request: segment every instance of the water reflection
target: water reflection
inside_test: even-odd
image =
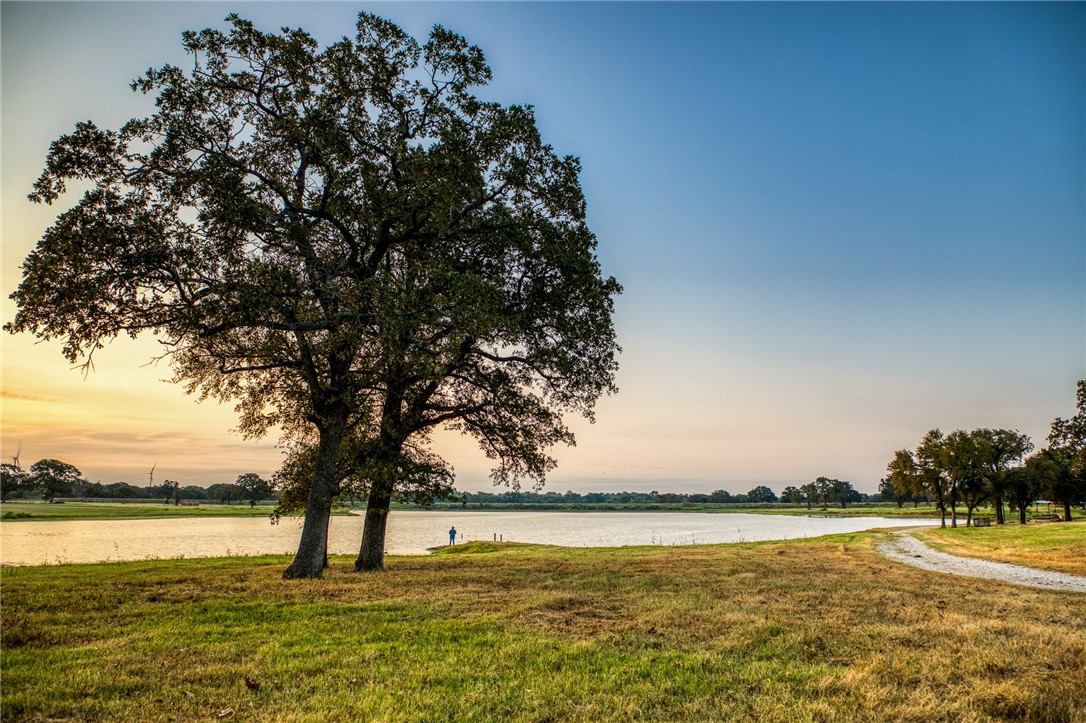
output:
[[[426,549],[448,543],[448,529],[455,526],[462,541],[495,539],[579,547],[642,545],[681,545],[800,538],[894,526],[939,524],[937,520],[909,520],[873,517],[831,518],[725,513],[696,513],[393,511],[388,522],[386,549],[392,555],[426,554]],[[286,518],[273,527],[266,518],[181,518],[177,519],[25,522],[0,522],[0,562],[10,565],[25,565],[268,554],[293,554],[302,530],[300,518]],[[364,518],[353,515],[333,517],[330,529],[329,548],[330,554],[357,554]]]

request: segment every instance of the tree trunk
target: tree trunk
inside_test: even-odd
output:
[[[1027,524],[1026,513],[1026,509],[1025,505],[1019,504],[1018,506],[1019,518],[1019,522],[1023,525]]]
[[[368,500],[360,551],[355,563],[355,572],[381,571],[385,569],[383,562],[387,520],[391,499],[391,484],[381,484],[379,488],[376,484],[371,490]]]
[[[1072,517],[1071,516],[1071,502],[1064,502],[1064,521],[1071,521]]]
[[[389,383],[383,405],[379,443],[374,453],[374,461],[379,471],[372,480],[359,555],[355,564],[355,572],[372,571],[382,571],[384,567],[383,561],[387,518],[397,475],[395,463],[401,452],[406,434],[403,430],[403,407],[405,386],[400,375],[395,373],[391,377],[397,381]]]
[[[307,502],[302,532],[295,558],[282,575],[287,579],[320,579],[327,562],[327,542],[331,503],[338,475],[338,456],[346,426],[346,412],[341,417],[320,431],[318,461],[313,483]]]

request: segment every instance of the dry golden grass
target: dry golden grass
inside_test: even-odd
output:
[[[673,548],[571,549],[474,543],[433,557],[392,558],[385,574],[350,573],[350,560],[334,560],[325,580],[287,583],[279,579],[285,559],[162,562],[3,570],[4,719],[179,720],[210,719],[227,709],[243,720],[317,721],[336,720],[609,721],[613,720],[886,721],[1086,721],[1086,595],[1035,590],[932,573],[888,561],[873,550],[873,535],[861,534],[792,542]],[[244,685],[246,677],[261,684],[255,692]]]
[[[1069,522],[1031,522],[1026,525],[1011,524],[982,528],[924,529],[913,533],[932,547],[951,554],[1010,563],[1082,576],[1086,576],[1086,519]]]

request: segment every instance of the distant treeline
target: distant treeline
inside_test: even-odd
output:
[[[831,488],[813,490],[810,497],[799,488],[792,486],[786,488],[779,497],[769,486],[759,485],[744,494],[734,494],[724,490],[717,490],[707,493],[639,492],[595,492],[581,493],[570,491],[562,493],[551,491],[544,492],[522,491],[474,492],[462,493],[455,502],[471,505],[488,506],[545,506],[558,507],[581,506],[627,506],[742,504],[760,505],[778,503],[801,505],[811,503],[821,505],[834,503],[844,507],[853,502],[881,502],[884,498],[878,494],[872,495],[858,492],[848,483],[839,482],[836,491]]]
[[[826,507],[831,504],[847,507],[850,503],[892,501],[900,506],[906,501],[915,503],[924,499],[896,493],[892,486],[884,485],[879,494],[860,493],[848,482],[820,477],[813,482],[798,487],[788,486],[778,495],[767,485],[756,486],[746,493],[734,494],[723,489],[707,493],[643,492],[540,492],[528,491],[464,492],[436,505],[440,507],[464,505],[493,506],[576,507],[644,507],[684,505],[763,505],[775,503]],[[177,481],[167,480],[150,486],[138,486],[122,481],[107,484],[87,481],[75,466],[56,460],[42,460],[25,469],[9,464],[0,464],[0,491],[5,499],[41,498],[51,501],[59,497],[108,500],[119,500],[208,501],[222,503],[275,499],[278,493],[270,482],[253,473],[241,474],[235,483],[217,483],[206,487],[195,485],[181,486]],[[360,504],[365,499],[344,500]]]
[[[247,501],[254,505],[256,501],[275,498],[275,492],[270,482],[253,473],[240,474],[235,483],[219,483],[204,487],[192,485],[182,487],[178,482],[168,479],[154,485],[137,486],[122,481],[106,484],[86,480],[78,469],[72,465],[55,459],[43,459],[24,469],[17,464],[0,464],[0,496],[3,500],[14,499],[44,499],[52,503],[57,497],[72,497],[89,500],[93,499],[116,500],[158,499],[179,504],[181,500],[210,501],[223,503]]]

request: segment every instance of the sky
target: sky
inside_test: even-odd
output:
[[[3,321],[12,319],[21,261],[74,194],[49,208],[25,200],[52,141],[86,118],[109,128],[152,111],[151,99],[131,93],[127,84],[150,66],[188,65],[179,40],[182,30],[218,26],[234,10],[267,31],[301,26],[325,45],[351,33],[360,9],[389,18],[420,39],[440,23],[483,48],[495,79],[477,94],[491,101],[533,104],[542,136],[558,153],[580,157],[589,218],[603,270],[625,286],[614,313],[621,354],[617,395],[600,400],[595,425],[572,419],[578,446],[554,450],[559,463],[546,490],[746,491],[761,483],[779,490],[821,476],[849,480],[861,491],[874,492],[895,449],[914,447],[928,429],[1010,428],[1026,433],[1041,447],[1053,417],[1073,415],[1075,382],[1086,375],[1086,9],[1083,3],[425,3],[5,2],[0,5],[0,86],[2,147]],[[169,383],[154,338],[120,339],[98,353],[89,376],[69,368],[56,343],[2,335],[2,457],[27,464],[49,456],[73,463],[92,481],[146,484],[149,476],[200,485],[232,481],[245,471],[271,475],[282,459],[274,438],[246,441],[235,433],[231,405],[200,404]],[[471,441],[444,433],[435,448],[453,464],[461,490],[488,489],[488,462]]]

